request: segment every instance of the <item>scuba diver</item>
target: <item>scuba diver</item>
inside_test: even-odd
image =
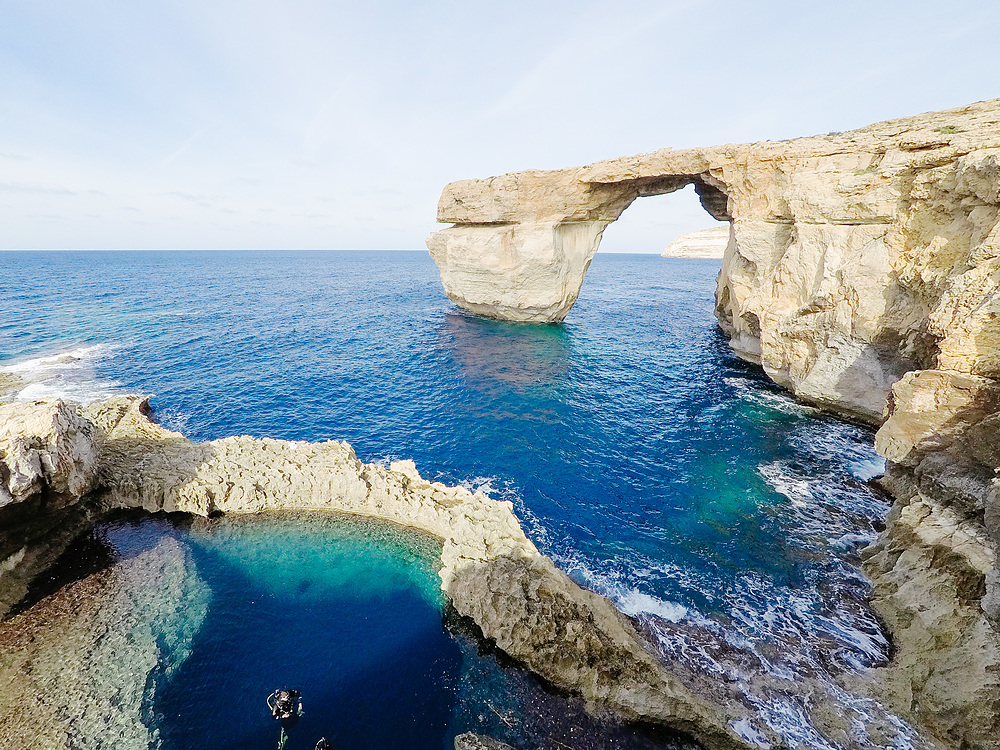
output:
[[[296,689],[277,689],[266,699],[273,718],[281,723],[283,728],[289,728],[295,724],[304,712],[301,694]]]
[[[333,750],[332,744],[323,736],[316,744],[314,750]]]

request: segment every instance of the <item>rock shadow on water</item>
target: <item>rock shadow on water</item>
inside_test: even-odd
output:
[[[558,386],[568,378],[573,354],[570,332],[562,325],[513,323],[482,318],[459,312],[445,314],[437,339],[437,346],[455,365],[469,386],[479,391],[493,392],[502,389],[511,389],[519,393],[533,388]]]
[[[28,610],[46,598],[55,594],[72,583],[86,579],[107,569],[114,565],[118,557],[113,547],[100,535],[91,532],[79,534],[63,546],[63,550],[52,566],[31,580],[23,597],[13,605],[3,619],[8,619]]]

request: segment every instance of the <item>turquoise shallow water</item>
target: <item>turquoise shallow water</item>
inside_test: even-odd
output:
[[[512,500],[529,535],[575,579],[611,597],[622,610],[643,620],[667,661],[680,661],[735,685],[732,698],[753,706],[763,724],[808,747],[831,746],[809,725],[809,701],[795,689],[805,676],[836,692],[833,676],[883,662],[890,646],[864,600],[869,586],[857,569],[857,556],[887,507],[863,482],[880,468],[868,430],[837,421],[798,405],[730,353],[711,316],[717,262],[597,255],[577,305],[563,325],[527,326],[480,320],[459,312],[444,298],[433,262],[424,253],[1,253],[0,366],[36,381],[20,395],[92,398],[108,392],[146,392],[163,423],[201,441],[238,433],[293,439],[347,439],[366,462],[412,457],[425,477],[485,489],[499,498]],[[455,690],[454,658],[423,641],[414,615],[414,633],[388,628],[399,647],[427,657],[428,671],[407,673],[419,695],[441,692],[440,717]],[[399,595],[425,607],[439,632],[446,632],[418,577],[386,575]],[[364,576],[324,593],[338,613],[352,611],[374,582]],[[241,564],[221,552],[222,546],[193,536],[200,567],[238,571]],[[234,550],[279,549],[277,540],[295,533],[272,528],[229,543]],[[213,675],[203,645],[235,636],[204,631],[184,671]],[[279,614],[248,612],[242,623],[247,638],[264,626],[282,631]],[[302,562],[303,570],[326,570],[330,561],[320,555]],[[865,715],[876,707],[855,702],[863,747]],[[438,748],[440,736],[408,746]],[[330,695],[345,680],[331,672]],[[50,355],[67,352],[75,359],[55,362]]]

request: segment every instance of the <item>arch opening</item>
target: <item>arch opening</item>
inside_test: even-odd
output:
[[[640,195],[622,213],[620,217],[605,228],[599,248],[601,253],[625,253],[662,254],[676,240],[692,233],[715,229],[715,237],[693,238],[682,247],[673,249],[674,254],[667,257],[700,257],[721,258],[728,236],[730,218],[727,208],[727,196],[723,191],[699,178],[694,178],[684,187],[668,192],[640,191]]]

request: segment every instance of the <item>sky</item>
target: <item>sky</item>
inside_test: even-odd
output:
[[[0,4],[0,249],[104,248],[421,249],[435,224],[436,199],[447,182],[526,169],[562,168],[655,149],[780,139],[851,129],[884,119],[953,107],[1000,96],[1000,5],[982,0],[853,2],[731,2],[727,0],[464,2],[261,0],[12,0]],[[601,251],[659,252],[676,234],[714,225],[689,188],[673,195],[639,199],[606,233]]]

